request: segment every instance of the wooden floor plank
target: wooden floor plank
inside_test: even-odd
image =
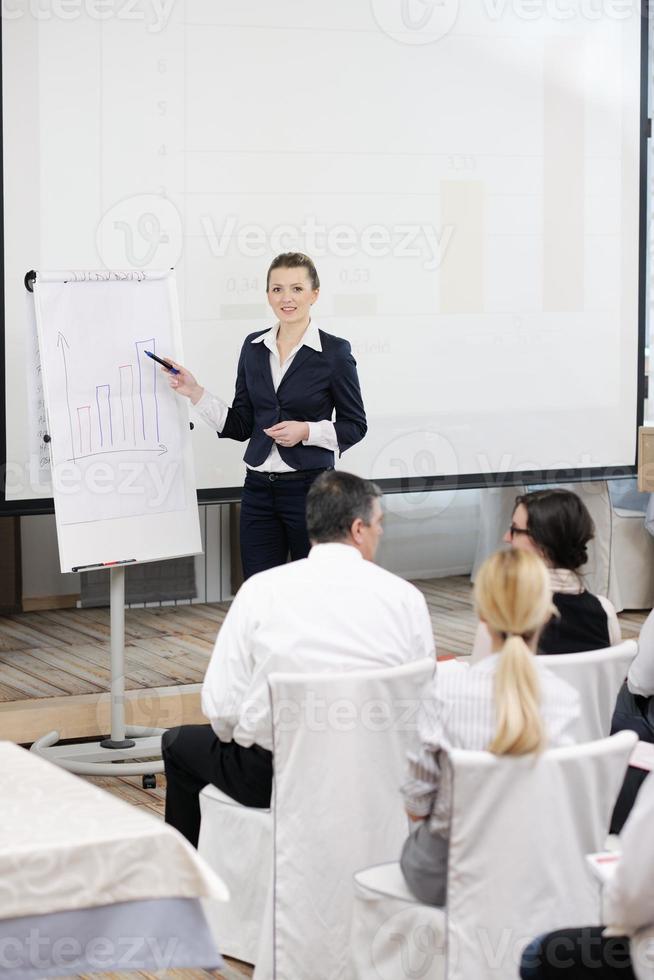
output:
[[[110,624],[108,615],[101,620],[87,615],[88,611],[80,609],[70,609],[68,610],[49,610],[40,614],[46,622],[56,625],[73,628],[76,632],[92,640],[106,643],[110,637]]]
[[[46,676],[57,676],[61,673],[72,676],[80,681],[84,686],[84,690],[74,691],[66,691],[66,693],[92,693],[96,691],[106,691],[109,683],[109,664],[97,664],[84,655],[84,647],[78,646],[70,648],[50,647],[38,647],[23,652],[24,656],[33,658],[43,663],[45,670],[51,669],[54,673]],[[14,654],[6,655],[0,654],[0,675],[3,662],[13,663]]]
[[[72,695],[96,692],[102,692],[105,688],[106,677],[98,674],[97,668],[91,670],[76,657],[72,658],[68,651],[57,648],[58,654],[51,651],[45,651],[37,649],[22,651],[13,651],[9,654],[0,655],[4,663],[19,671],[23,671],[25,675],[38,679],[47,671],[47,680],[58,688],[59,692]]]
[[[51,611],[45,611],[16,614],[9,618],[15,631],[24,633],[28,630],[32,631],[35,636],[40,637],[39,645],[68,645],[78,643],[81,635],[78,626],[79,620],[76,616],[77,610],[61,610],[58,614],[62,618],[61,622],[51,619]],[[87,643],[89,638],[85,637]]]
[[[39,670],[38,661],[32,658],[33,667],[31,672],[13,666],[9,663],[3,662],[1,668],[0,673],[3,683],[7,683],[17,689],[27,698],[39,698],[56,697],[68,693],[64,688],[55,685],[44,679],[43,670]]]
[[[104,608],[41,611],[0,618],[0,703],[34,698],[96,693],[109,689],[109,610]],[[126,609],[126,690],[201,683],[212,651],[217,633],[229,607],[229,602]],[[472,589],[468,576],[461,575],[440,579],[421,580],[415,583],[425,597],[432,620],[438,654],[464,656],[472,649],[476,627]],[[637,636],[647,612],[629,611],[620,615],[624,638]]]

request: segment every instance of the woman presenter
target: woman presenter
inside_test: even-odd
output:
[[[311,317],[311,309],[319,295],[319,278],[312,259],[301,253],[283,253],[274,259],[267,274],[267,299],[277,319],[275,326],[249,335],[243,344],[238,365],[234,398],[231,407],[202,387],[188,370],[172,361],[179,373],[166,372],[171,388],[190,399],[200,417],[217,431],[219,437],[249,442],[244,457],[247,469],[241,501],[240,538],[244,578],[287,561],[306,557],[310,548],[305,521],[305,502],[307,491],[318,474],[334,466],[335,453],[340,454],[364,438],[367,427],[355,361],[348,341],[323,332]]]

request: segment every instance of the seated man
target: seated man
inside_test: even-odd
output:
[[[373,484],[345,472],[330,470],[318,476],[307,496],[307,526],[312,548],[307,558],[261,572],[245,582],[232,603],[218,636],[202,689],[202,708],[211,725],[190,725],[171,729],[163,735],[163,755],[167,780],[166,821],[181,831],[193,845],[197,845],[200,823],[199,791],[209,782],[245,806],[269,807],[272,784],[272,734],[267,677],[274,671],[308,672],[387,667],[435,655],[431,621],[424,597],[414,586],[372,563],[382,532],[381,491]]]

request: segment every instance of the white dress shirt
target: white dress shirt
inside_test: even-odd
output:
[[[648,616],[641,629],[638,642],[638,652],[631,665],[628,673],[627,682],[629,690],[634,694],[649,697],[654,694],[654,610]]]
[[[452,772],[447,755],[448,748],[460,748],[472,750],[486,750],[494,736],[497,724],[495,704],[495,675],[501,654],[492,654],[473,666],[461,664],[442,670],[432,685],[431,696],[424,702],[419,727],[419,746],[408,754],[408,778],[403,788],[406,809],[415,818],[429,818],[430,831],[448,836],[451,810]],[[548,747],[556,747],[574,743],[574,726],[579,714],[579,698],[576,691],[546,668],[541,658],[534,658],[539,677],[541,692],[541,712],[545,727]]]
[[[282,365],[276,343],[279,324],[252,340],[252,344],[263,343],[270,352],[270,369],[275,392],[301,346],[307,346],[317,351],[322,351],[318,325],[312,319],[299,342],[291,351]],[[199,418],[220,433],[224,427],[227,416],[228,406],[225,401],[205,390],[201,399],[193,406]],[[309,437],[301,443],[307,446],[316,446],[338,453],[338,443],[334,425],[330,419],[307,423],[309,430]],[[269,455],[262,465],[248,468],[260,472],[292,472],[293,468],[284,462],[274,442]]]
[[[631,948],[632,963],[637,977],[650,977],[654,958],[652,947],[654,940],[654,835],[652,831],[654,820],[654,777],[651,772],[641,787],[633,809],[620,835],[622,854],[614,875],[606,886],[603,895],[604,920],[607,935],[627,935],[632,937]]]
[[[362,557],[356,547],[342,543],[315,544],[308,557],[254,575],[242,585],[221,627],[202,689],[202,709],[221,741],[233,740],[245,747],[255,744],[272,750],[272,729],[267,678],[274,671],[321,672],[394,666],[435,654],[431,621],[424,597],[414,586]]]

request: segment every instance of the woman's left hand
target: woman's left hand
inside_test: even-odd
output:
[[[307,422],[285,421],[263,430],[269,436],[274,440],[276,444],[286,448],[290,448],[298,444],[309,437],[309,426]]]

